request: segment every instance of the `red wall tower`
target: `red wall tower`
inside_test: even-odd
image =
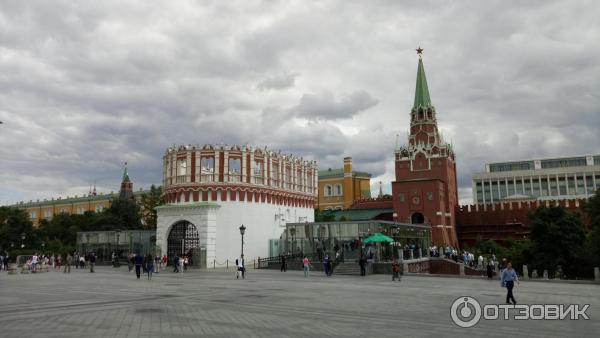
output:
[[[407,146],[397,146],[395,153],[395,172],[396,180],[392,183],[393,205],[398,221],[414,223],[424,223],[431,225],[432,241],[434,245],[450,245],[457,248],[455,208],[458,202],[455,155],[451,145],[444,142],[438,130],[436,112],[435,108],[431,103],[422,60],[422,51],[420,47],[417,51],[419,58],[414,105],[411,111],[410,133]]]

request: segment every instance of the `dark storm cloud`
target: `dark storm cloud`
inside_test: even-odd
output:
[[[263,146],[315,160],[323,169],[341,167],[344,156],[353,156],[355,169],[373,173],[372,189],[378,192],[380,179],[386,193],[393,178],[393,154],[397,133],[401,144],[406,143],[410,109],[413,100],[417,62],[414,47],[425,47],[424,62],[432,100],[437,110],[440,129],[456,150],[461,201],[469,201],[471,173],[483,170],[485,162],[600,152],[600,86],[599,4],[590,1],[554,2],[475,2],[446,4],[424,1],[413,4],[384,1],[277,2],[265,1],[165,2],[151,5],[144,1],[81,3],[66,1],[1,2],[0,8],[0,121],[0,203],[85,193],[94,182],[105,192],[118,189],[123,162],[128,161],[136,188],[160,182],[164,150],[172,144],[233,143]]]

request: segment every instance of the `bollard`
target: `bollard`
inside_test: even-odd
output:
[[[226,269],[228,269],[228,258],[226,261]]]
[[[216,259],[214,259],[213,262],[213,269],[216,269]]]
[[[599,267],[595,267],[594,270],[594,277],[596,282],[600,282],[600,269]]]
[[[544,280],[548,280],[548,270],[544,270],[543,273],[543,278]]]
[[[537,271],[537,269],[534,269],[532,272],[532,279],[537,279],[539,277]]]
[[[529,278],[528,269],[527,265],[523,265],[523,277],[522,275],[523,280],[528,280]]]
[[[461,263],[459,265],[460,269],[459,272],[460,270],[459,275],[461,276],[465,276],[465,264]]]

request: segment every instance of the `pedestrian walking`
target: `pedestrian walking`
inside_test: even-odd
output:
[[[37,253],[34,253],[34,254],[31,259],[31,264],[33,273],[34,272],[36,272],[36,268],[38,263],[38,258],[39,260]]]
[[[501,279],[503,287],[506,287],[507,291],[506,299],[506,303],[510,305],[512,299],[512,305],[516,305],[516,301],[513,294],[514,282],[520,283],[519,282],[516,272],[512,267],[512,262],[506,262],[506,268],[502,271],[502,275]]]
[[[310,267],[310,261],[307,256],[304,256],[303,260],[303,264],[304,276],[305,278],[309,277]]]
[[[365,276],[366,274],[366,260],[364,256],[361,256],[359,260],[360,272],[361,276]]]
[[[488,279],[492,279],[493,277],[493,271],[494,267],[491,261],[489,261],[487,267],[487,275]]]
[[[154,270],[154,261],[152,255],[150,255],[150,254],[146,256],[146,262],[145,266],[148,277],[147,279],[149,280],[152,279],[152,274]]]
[[[178,273],[179,271],[179,262],[180,260],[177,253],[173,259],[174,273]]]
[[[131,272],[133,268],[134,264],[134,260],[135,256],[133,253],[130,253],[128,256],[128,271]]]
[[[287,268],[286,263],[286,259],[285,255],[280,255],[281,266],[280,269],[281,272],[286,272]]]
[[[240,279],[239,278],[241,274],[242,279],[245,279],[245,271],[244,256],[243,254],[239,257],[241,258],[236,259],[236,266],[237,268],[236,279]]]
[[[323,262],[323,268],[325,273],[328,278],[329,276],[329,270],[330,266],[329,261],[329,256],[327,255],[325,255]]]
[[[70,253],[67,253],[66,260],[64,268],[64,273],[70,273],[71,269],[71,266],[73,262],[73,258]]]
[[[396,277],[400,283],[401,280],[400,271],[400,266],[396,259],[394,259],[392,265],[392,281],[395,281]]]
[[[143,256],[139,254],[135,254],[134,261],[135,268],[135,272],[138,280],[139,279],[140,279],[142,265],[144,260]]]
[[[89,259],[90,273],[94,273],[94,269],[96,262],[96,256],[94,252],[90,253]]]

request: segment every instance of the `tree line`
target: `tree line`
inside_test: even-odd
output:
[[[132,200],[125,200],[117,198],[111,201],[110,207],[100,212],[88,211],[82,214],[73,214],[61,213],[57,214],[51,219],[42,219],[37,227],[34,227],[26,211],[15,207],[0,207],[0,253],[8,252],[12,256],[42,251],[50,253],[62,253],[75,251],[77,232],[86,231],[109,231],[118,229],[123,230],[155,230],[157,218],[155,207],[164,204],[164,200],[162,196],[162,188],[152,185],[149,191],[141,195],[139,204]]]

